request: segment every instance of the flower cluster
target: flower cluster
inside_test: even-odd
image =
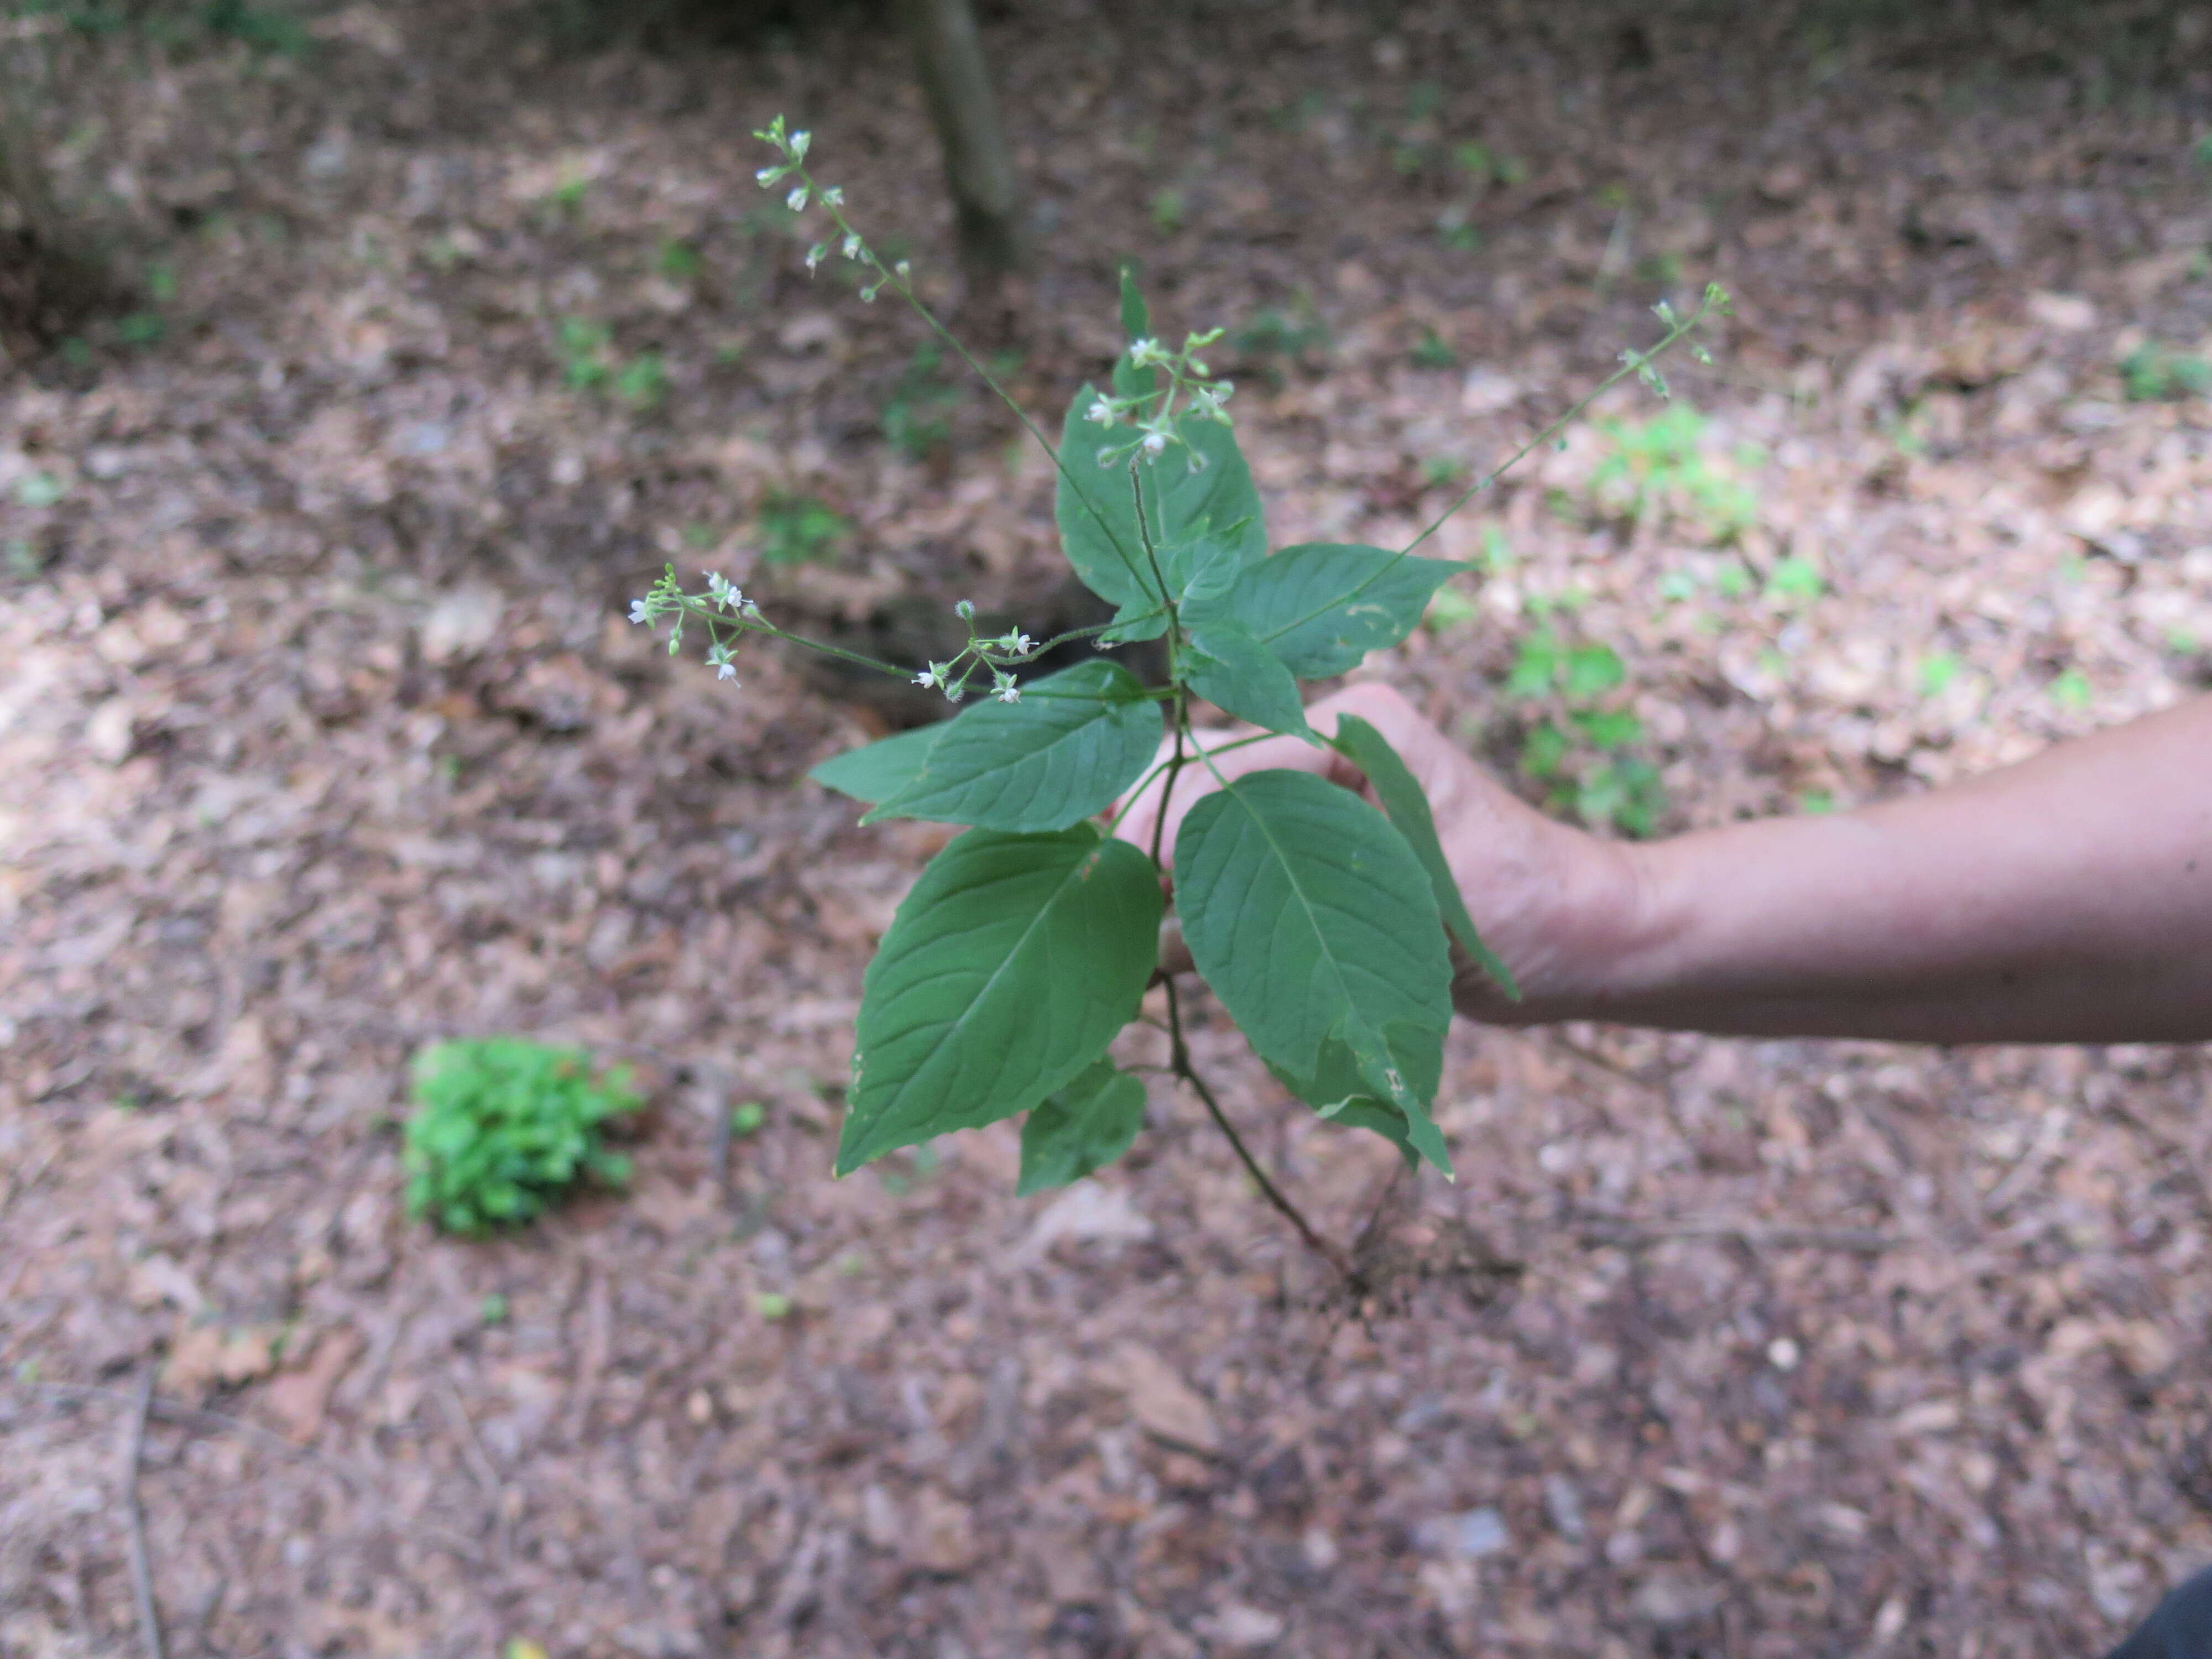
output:
[[[667,647],[671,656],[678,653],[687,623],[703,629],[708,637],[705,660],[721,680],[735,680],[734,646],[745,633],[763,634],[902,678],[910,677],[906,668],[789,633],[765,619],[757,604],[718,571],[707,570],[704,592],[686,592],[672,564],[645,597],[632,600],[629,621],[656,629],[665,618],[673,618]],[[950,702],[961,702],[981,673],[991,677],[988,695],[1009,704],[1021,702],[1020,684],[1008,670],[1035,659],[1044,647],[1018,628],[997,635],[979,635],[975,628],[975,606],[964,599],[955,606],[956,615],[967,625],[968,641],[947,662],[932,662],[909,678],[918,686],[941,690]]]
[[[803,212],[812,201],[828,211],[836,230],[833,237],[812,244],[805,260],[809,273],[814,272],[830,254],[833,241],[842,258],[860,264],[873,273],[874,281],[865,283],[860,290],[861,300],[872,303],[884,285],[894,284],[902,292],[912,267],[904,258],[887,268],[844,215],[845,194],[841,186],[820,186],[805,165],[811,134],[805,130],[788,131],[784,116],[778,114],[765,129],[757,130],[753,136],[775,148],[782,161],[758,169],[755,179],[765,190],[778,189],[792,180],[785,198],[786,206],[794,213]]]
[[[1028,660],[1038,652],[1037,641],[1018,629],[992,638],[978,635],[974,629],[975,608],[972,601],[962,600],[955,607],[955,613],[968,627],[969,641],[948,662],[929,662],[925,669],[913,676],[913,683],[926,689],[942,690],[948,701],[957,703],[963,699],[971,680],[979,672],[988,671],[993,681],[989,695],[1004,703],[1020,702],[1019,684],[1006,668]]]
[[[706,570],[706,592],[702,595],[684,592],[672,564],[645,597],[632,601],[629,621],[656,629],[663,617],[674,617],[667,648],[672,656],[679,651],[686,620],[696,621],[708,635],[706,659],[720,680],[735,680],[736,672],[732,641],[724,632],[762,632],[781,636],[781,631],[765,621],[757,605],[719,572]]]
[[[1129,395],[1098,395],[1085,412],[1085,418],[1104,427],[1132,426],[1137,434],[1124,443],[1103,447],[1097,459],[1103,467],[1122,464],[1139,453],[1148,462],[1156,461],[1173,445],[1187,451],[1192,471],[1203,470],[1205,456],[1188,441],[1178,422],[1195,417],[1234,425],[1225,406],[1234,392],[1232,382],[1211,378],[1207,365],[1195,354],[1221,337],[1223,330],[1217,328],[1201,334],[1189,334],[1179,351],[1148,337],[1131,343],[1127,358],[1139,391]]]

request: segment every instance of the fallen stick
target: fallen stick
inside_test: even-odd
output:
[[[1586,1243],[1639,1248],[1674,1240],[1734,1239],[1754,1247],[1829,1249],[1861,1253],[1875,1253],[1912,1242],[1905,1237],[1868,1229],[1820,1229],[1717,1219],[1674,1222],[1586,1221],[1576,1224],[1576,1234]]]
[[[125,1474],[125,1508],[128,1529],[130,1567],[143,1644],[148,1659],[164,1659],[165,1650],[151,1573],[149,1552],[137,1489],[144,1443],[160,1364],[158,1357],[149,1360],[134,1401],[130,1425]]]

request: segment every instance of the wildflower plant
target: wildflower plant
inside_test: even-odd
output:
[[[595,1079],[586,1052],[513,1038],[434,1044],[418,1057],[415,1070],[416,1108],[404,1130],[408,1208],[448,1232],[475,1237],[532,1220],[559,1196],[586,1178],[619,1188],[629,1179],[629,1159],[605,1147],[602,1126],[641,1104],[620,1067]]]
[[[1285,1087],[1339,1126],[1382,1134],[1408,1159],[1450,1173],[1449,1151],[1430,1112],[1442,1073],[1455,945],[1512,993],[1511,977],[1479,937],[1449,873],[1426,802],[1411,772],[1375,728],[1349,715],[1328,735],[1308,725],[1298,683],[1339,676],[1412,631],[1441,583],[1468,567],[1416,554],[1444,520],[1631,374],[1664,394],[1656,361],[1728,301],[1717,286],[1687,318],[1662,309],[1662,336],[1459,498],[1402,550],[1316,542],[1270,550],[1261,500],[1234,435],[1231,386],[1204,359],[1218,329],[1165,343],[1125,273],[1121,319],[1127,343],[1106,385],[1077,393],[1054,446],[918,297],[906,261],[884,264],[809,165],[810,136],[778,118],[758,135],[776,154],[756,177],[795,214],[814,207],[830,226],[806,256],[810,270],[835,257],[861,266],[863,301],[888,289],[990,386],[1054,460],[1061,548],[1081,581],[1116,610],[1110,622],[1040,641],[1022,631],[977,635],[971,601],[956,606],[969,637],[947,661],[899,666],[786,633],[718,573],[694,592],[671,570],[632,610],[632,621],[668,629],[672,654],[695,629],[725,678],[745,636],[762,634],[976,702],[950,720],[834,757],[811,775],[871,807],[862,823],[902,817],[968,826],[929,863],[902,903],[866,976],[836,1174],[943,1133],[1023,1115],[1021,1191],[1072,1180],[1125,1152],[1142,1127],[1144,1088],[1108,1051],[1133,1021],[1159,1028],[1166,1073],[1192,1088],[1269,1201],[1349,1278],[1346,1255],[1318,1237],[1254,1158],[1188,1055],[1177,976],[1157,973],[1167,884],[1194,968]],[[1274,769],[1225,777],[1218,757],[1274,733],[1336,748],[1368,777],[1380,808],[1308,772]],[[1164,804],[1201,769],[1217,782],[1165,846],[1163,809],[1143,847],[1110,833],[1117,816],[1152,789]],[[1164,642],[1165,679],[1150,685],[1103,653],[1152,639]],[[1192,720],[1201,699],[1259,731],[1201,747]],[[1022,672],[1048,651],[1086,637],[1101,654],[1037,678]],[[1164,1019],[1143,1015],[1140,1000],[1160,977]]]

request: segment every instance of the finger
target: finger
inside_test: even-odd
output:
[[[1185,940],[1180,919],[1170,915],[1162,921],[1158,933],[1157,971],[1163,975],[1170,975],[1193,971],[1194,964]]]

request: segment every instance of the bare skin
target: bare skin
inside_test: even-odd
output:
[[[1520,979],[1525,1000],[1510,1003],[1471,966],[1457,973],[1454,1000],[1463,1015],[1510,1025],[1581,1019],[1724,1034],[1850,1036],[1937,1042],[2212,1041],[2212,697],[2202,698],[1963,783],[1848,813],[1740,823],[1646,844],[1607,842],[1548,818],[1509,793],[1390,688],[1368,683],[1317,701],[1308,715],[1324,732],[1346,711],[1365,717],[1392,743],[1427,792],[1445,853],[1479,930]],[[1356,789],[1360,775],[1333,752],[1285,737],[1237,750],[1217,763],[1228,776],[1273,767],[1313,771]],[[1188,766],[1174,790],[1164,846],[1191,805],[1217,785],[1204,766]],[[1157,783],[1116,822],[1115,833],[1148,848],[1158,805]]]

